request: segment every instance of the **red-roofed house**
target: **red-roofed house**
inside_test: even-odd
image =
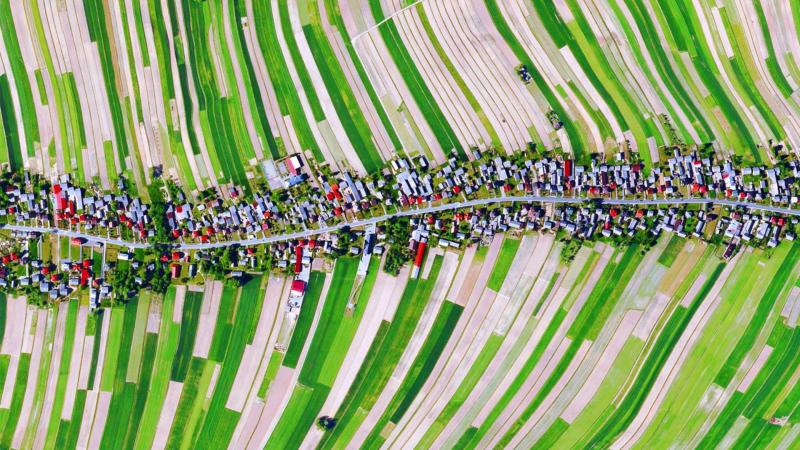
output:
[[[301,280],[293,280],[291,287],[290,296],[295,297],[301,297],[304,295],[306,286],[305,282]]]

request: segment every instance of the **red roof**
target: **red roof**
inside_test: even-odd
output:
[[[292,294],[299,295],[303,295],[305,290],[305,282],[301,280],[294,280],[291,286],[291,290]]]
[[[80,284],[85,286],[90,276],[90,274],[88,270],[84,269],[81,271],[80,280]]]
[[[423,261],[426,244],[425,242],[420,242],[417,248],[417,251],[414,263],[414,266],[419,267],[421,267],[422,261]]]
[[[67,205],[67,202],[65,198],[61,195],[57,195],[56,198],[56,208],[61,210],[66,209]]]
[[[291,160],[291,158],[290,158],[286,160],[286,166],[289,171],[292,175],[297,175],[296,167],[294,167],[294,165]]]
[[[295,273],[300,273],[302,269],[302,260],[303,250],[301,246],[296,246],[295,249],[295,254],[296,258],[295,263]]]

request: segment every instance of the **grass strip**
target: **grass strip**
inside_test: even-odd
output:
[[[606,419],[604,425],[590,438],[587,447],[607,448],[631,423],[640,409],[673,349],[696,312],[711,290],[725,267],[725,263],[718,263],[688,308],[681,306],[677,307],[659,335],[630,388],[622,401]]]
[[[501,248],[494,266],[487,282],[487,288],[497,292],[499,291],[514,260],[520,245],[521,241],[517,239],[507,238],[502,241]]]
[[[431,374],[463,311],[463,307],[450,302],[446,300],[442,305],[430,331],[401,384],[395,393],[386,409],[366,440],[363,447],[370,449],[378,449],[385,441],[385,427],[391,427],[398,424]]]
[[[296,368],[305,342],[308,337],[320,299],[325,277],[324,273],[318,272],[312,272],[309,281],[308,285],[294,331],[283,360],[282,365],[291,368]]]
[[[436,255],[428,279],[415,278],[408,281],[401,297],[392,322],[383,322],[376,337],[372,343],[366,357],[335,416],[339,421],[337,426],[332,430],[327,430],[318,448],[343,447],[367,415],[361,412],[371,410],[388,381],[418,323],[425,306],[428,301],[440,271],[443,260],[442,256]]]

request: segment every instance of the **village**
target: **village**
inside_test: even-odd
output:
[[[129,194],[122,179],[113,194],[75,185],[67,174],[49,184],[40,181],[36,190],[27,172],[19,181],[5,182],[5,203],[0,210],[0,221],[7,223],[12,243],[0,259],[0,287],[42,295],[51,301],[69,296],[77,289],[86,288],[92,308],[114,299],[124,299],[157,281],[160,286],[208,275],[238,281],[246,271],[278,270],[295,274],[298,281],[287,307],[299,308],[313,258],[353,255],[367,258],[386,254],[385,270],[393,272],[409,261],[412,265],[412,277],[416,277],[428,246],[458,247],[490,241],[495,233],[551,232],[579,242],[599,239],[652,244],[663,231],[727,244],[723,258],[730,258],[742,244],[775,248],[782,239],[794,240],[796,217],[706,204],[670,204],[669,199],[720,199],[791,207],[796,204],[800,163],[792,160],[773,167],[735,167],[731,161],[714,161],[695,152],[681,153],[676,147],[666,163],[648,170],[643,164],[625,161],[623,153],[613,162],[592,161],[588,166],[554,155],[538,156],[522,153],[511,157],[473,151],[472,162],[450,158],[445,165],[433,168],[425,157],[395,159],[381,175],[361,180],[346,171],[329,177],[313,169],[298,154],[265,168],[270,191],[249,193],[240,187],[228,187],[220,196],[192,202],[181,190],[162,187],[165,199],[150,203]],[[58,264],[48,261],[46,253],[31,254],[29,242],[52,239],[52,229],[66,230],[72,238],[61,237],[61,244],[102,255],[102,260],[57,258]],[[348,224],[407,211],[401,219],[361,229]],[[520,195],[548,196],[564,202],[502,202]],[[648,206],[620,204],[619,199],[666,200],[663,204]],[[258,245],[259,239],[278,238],[287,232],[309,237]],[[460,208],[465,201],[495,198],[500,201],[483,206]],[[426,207],[449,204],[454,208],[428,213]],[[336,228],[335,232],[315,231]]]

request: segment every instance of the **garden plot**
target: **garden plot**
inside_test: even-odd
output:
[[[268,353],[269,346],[270,330],[275,329],[275,323],[281,319],[281,302],[285,279],[281,277],[271,276],[266,289],[259,319],[252,342],[245,346],[242,362],[236,373],[231,393],[226,404],[226,408],[241,412],[250,393],[258,374],[257,370]],[[272,336],[274,345],[274,336]]]
[[[453,130],[461,142],[471,145],[480,145],[488,142],[489,138],[478,117],[454,79],[449,73],[444,62],[435,50],[431,37],[426,35],[416,7],[405,9],[401,12],[392,15],[391,20],[394,24],[400,39],[405,43],[413,63],[418,69],[424,83],[429,89],[433,101],[439,104],[447,121],[453,126]],[[378,27],[387,26],[383,24]]]
[[[373,104],[372,97],[372,86],[367,84],[369,80],[361,79],[362,68],[359,61],[352,58],[356,54],[349,51],[349,36],[342,36],[341,32],[346,32],[339,15],[339,6],[335,4],[326,4],[319,1],[320,21],[337,60],[348,83],[353,89],[354,96],[359,108],[363,113],[372,133],[372,138],[383,159],[388,160],[394,156],[396,136],[393,136],[393,131],[385,127],[390,125],[382,110],[376,109],[384,107],[378,102]],[[341,24],[338,29],[332,24]]]
[[[455,422],[459,422],[458,417],[473,407],[474,392],[481,392],[487,376],[496,374],[496,365],[503,361],[517,342],[524,342],[531,334],[536,321],[532,313],[543,302],[558,280],[551,280],[558,261],[558,252],[551,252],[546,262],[538,259],[536,255],[541,245],[549,245],[552,241],[546,236],[541,236],[537,243],[537,250],[529,259],[524,271],[525,274],[514,290],[512,298],[520,296],[526,297],[512,323],[507,326],[501,324],[502,317],[485,342],[475,360],[468,368],[468,372],[452,394],[443,396],[446,406],[440,400],[437,406],[438,416],[424,415],[425,426],[418,426],[416,430],[408,428],[408,432],[413,434],[409,440],[416,445],[430,445],[443,429],[453,423],[452,418],[456,416]],[[536,266],[544,265],[532,290],[528,278]],[[526,336],[518,341],[521,335]],[[506,308],[507,312],[513,308]],[[451,390],[457,386],[450,386]]]
[[[187,88],[174,89],[175,99],[170,104],[170,112],[173,119],[173,128],[179,135],[182,149],[177,150],[185,153],[178,158],[186,158],[191,174],[182,174],[186,177],[191,176],[195,185],[199,187],[205,186],[205,180],[209,180],[213,184],[217,184],[217,179],[211,164],[205,139],[200,127],[197,106],[197,97],[193,77],[187,77]],[[166,76],[176,80],[181,78],[181,68],[185,71],[185,66],[179,67],[176,52],[187,52],[182,46],[176,45],[176,39],[183,28],[182,8],[177,5],[175,17],[179,29],[173,29],[172,20],[163,20],[166,38],[166,43],[169,49],[169,61],[161,62],[165,67]],[[162,0],[161,11],[168,10],[166,3]],[[185,40],[179,39],[177,44],[185,44]],[[187,103],[192,107],[186,107]]]
[[[295,366],[289,367],[282,364],[279,369],[274,380],[271,384],[264,400],[264,408],[246,448],[263,448],[267,443],[269,438],[275,429],[291,398],[291,394],[297,385],[301,370]],[[309,329],[309,333],[317,329],[327,295],[331,285],[332,277],[326,274],[323,286],[321,290],[319,299],[324,303],[316,307],[314,316]],[[307,356],[312,341],[305,338],[297,361],[304,361]],[[309,292],[307,292],[304,304],[308,300]]]
[[[191,355],[203,358],[208,358],[218,314],[222,295],[222,283],[218,281],[213,281],[205,285],[204,292],[195,342],[194,349]]]
[[[376,424],[380,421],[383,414],[392,401],[395,394],[401,386],[408,372],[416,362],[417,357],[422,349],[426,346],[430,335],[436,335],[431,331],[442,325],[446,313],[439,313],[445,310],[445,297],[458,266],[458,258],[448,252],[451,257],[444,257],[441,267],[441,272],[435,273],[434,286],[411,336],[388,381],[381,391],[379,395],[350,441],[348,445],[360,446],[370,435]]]
[[[251,389],[245,403],[242,413],[242,417],[233,433],[231,444],[239,448],[245,447],[252,437],[259,419],[264,412],[263,408],[264,404],[263,398],[273,382],[279,368],[283,355],[275,350],[276,341],[286,315],[279,307],[275,312],[276,316],[271,328],[268,332],[268,344],[256,372],[255,381],[260,383],[259,389]],[[290,284],[285,282],[285,278],[276,277],[272,276],[268,283],[264,298],[280,305],[280,299],[285,298],[288,294]],[[282,282],[277,281],[281,278]]]
[[[151,448],[156,449],[164,449],[166,446],[171,426],[172,426],[183,387],[183,383],[173,381],[169,381],[168,389],[164,401],[155,432],[154,440]]]
[[[314,94],[319,100],[326,122],[342,153],[338,155],[334,154],[334,158],[341,163],[345,161],[350,165],[360,174],[365,174],[366,170],[351,141],[335,108],[331,97],[332,93],[327,90],[311,49],[302,29],[299,16],[297,2],[292,0],[288,4],[291,29],[284,29],[282,33],[289,33],[293,34],[304,65],[303,69],[306,71],[312,83]],[[295,61],[296,65],[301,61]]]
[[[524,416],[530,416],[535,405],[530,398],[534,395],[536,405],[543,400],[543,396],[548,394],[553,382],[565,368],[564,364],[569,363],[576,354],[584,351],[582,337],[599,325],[601,318],[594,313],[607,312],[616,299],[607,297],[613,290],[609,281],[612,277],[616,278],[616,286],[623,286],[626,282],[621,276],[630,264],[629,249],[622,261],[609,262],[614,251],[607,247],[596,267],[604,267],[602,271],[596,270],[592,273],[580,293],[573,301],[567,300],[564,306],[569,308],[562,321],[558,321],[548,324],[548,328],[555,331],[551,339],[544,347],[539,347],[536,354],[524,362],[529,368],[514,377],[514,388],[510,389],[504,394],[502,403],[489,408],[488,404],[484,407],[474,423],[481,423],[480,429],[474,437],[475,441],[492,439],[493,435],[503,428],[508,419],[520,415],[514,412],[524,405],[532,404],[525,408]],[[515,427],[519,426],[525,418],[514,419]],[[602,297],[609,306],[603,307],[597,300]],[[499,395],[507,390],[503,389],[494,394]],[[542,391],[545,381],[548,380],[547,387]],[[587,320],[592,315],[592,322]],[[593,340],[593,336],[586,339]]]
[[[570,60],[570,53],[558,50],[553,43],[545,39],[539,39],[535,31],[542,26],[530,27],[525,17],[530,14],[522,2],[516,0],[510,3],[496,2],[497,6],[517,41],[536,68],[542,75],[549,89],[555,91],[559,88],[566,92],[566,100],[571,116],[580,117],[588,127],[594,149],[598,151],[605,148],[605,139],[609,137],[618,142],[623,139],[623,131],[607,104],[586,80],[581,68],[574,59]],[[600,126],[604,124],[599,120],[598,115],[610,126],[610,135],[602,133]]]
[[[136,427],[131,429],[135,435],[132,439],[137,447],[148,447],[153,445],[157,429],[172,381],[170,380],[172,367],[180,344],[181,331],[179,326],[167,318],[173,315],[176,304],[177,289],[173,285],[167,291],[163,298],[156,298],[151,303],[149,316],[151,317],[155,306],[161,316],[166,316],[167,320],[161,320],[154,333],[158,335],[148,334],[149,341],[145,345],[145,358],[152,358],[152,364],[146,360],[142,362],[142,375],[138,383],[140,389],[147,389],[144,400],[136,401],[139,405],[141,418],[137,420]],[[158,340],[154,352],[151,345],[147,345],[154,339]],[[143,394],[137,394],[137,400],[142,398]]]
[[[74,333],[75,335],[69,367],[68,377],[64,396],[63,407],[60,414],[61,420],[69,420],[72,416],[76,393],[80,384],[82,389],[86,389],[86,383],[80,383],[79,384],[80,373],[88,373],[93,346],[91,340],[86,338],[86,327],[87,317],[89,312],[87,307],[81,307],[78,311],[77,321]]]
[[[344,443],[349,442],[377,401],[399,363],[401,358],[408,359],[406,350],[410,343],[411,337],[419,327],[420,319],[425,311],[430,309],[427,305],[432,297],[434,290],[441,291],[443,296],[452,279],[452,272],[446,278],[439,275],[443,265],[443,258],[436,255],[429,279],[409,278],[391,322],[382,322],[375,339],[370,346],[367,356],[336,415],[341,424],[332,431],[326,432],[320,445],[324,447],[335,445],[337,441]]]
[[[340,6],[343,19],[352,37],[351,42],[362,63],[372,85],[405,148],[413,154],[427,154],[438,162],[442,162],[453,144],[446,138],[448,125],[440,122],[428,101],[421,103],[425,98],[422,93],[412,95],[412,90],[420,90],[421,86],[408,82],[400,70],[407,70],[406,66],[399,67],[400,63],[392,58],[390,48],[397,44],[385,42],[378,30],[374,28],[375,22],[368,2],[343,2]],[[369,31],[362,34],[356,28],[356,20],[362,20]]]
[[[17,2],[8,2],[4,6],[2,14],[8,14],[4,36],[0,36],[0,74],[5,71],[10,85],[18,87],[11,93],[14,112],[17,118],[19,142],[18,148],[14,150],[12,145],[8,146],[9,155],[0,155],[0,160],[11,163],[14,168],[24,167],[48,173],[50,168],[49,164],[41,162],[49,161],[45,152],[34,142],[48,143],[53,139],[54,134],[50,108],[48,108],[47,101],[42,101],[42,96],[48,97],[45,86],[35,81],[35,71],[43,69],[37,56],[38,46],[34,42],[23,3]],[[39,157],[44,157],[40,162]]]
[[[83,158],[78,167],[83,167],[84,182],[96,176],[100,177],[105,187],[110,188],[104,148],[104,141],[114,141],[111,119],[112,115],[108,105],[107,96],[102,78],[102,69],[99,62],[100,57],[96,46],[91,42],[86,27],[81,25],[87,22],[82,8],[76,3],[68,3],[65,8],[57,13],[57,20],[50,23],[55,26],[63,53],[62,65],[63,73],[69,72],[73,75],[79,103],[79,112],[85,138],[85,151],[76,152],[72,157]]]
[[[574,74],[574,81],[599,109],[603,117],[595,117],[595,121],[610,121],[612,116],[622,129],[622,143],[619,135],[615,133],[616,139],[632,152],[638,152],[645,162],[649,160],[647,141],[648,136],[653,136],[660,142],[662,138],[647,110],[641,108],[627,87],[622,84],[620,77],[616,76],[607,56],[603,52],[597,38],[593,33],[584,14],[573,2],[569,2],[570,14],[574,20],[564,23],[558,10],[546,8],[539,4],[526,6],[530,12],[534,11],[544,27],[531,29],[541,39],[552,38],[558,49],[557,53],[553,53],[556,64]],[[616,130],[615,124],[611,121],[612,130]]]
[[[122,26],[128,26],[128,32],[133,38],[129,40],[133,60],[128,62],[128,70],[135,71],[138,91],[130,93],[136,96],[141,107],[142,116],[133,115],[137,120],[139,135],[140,148],[139,154],[145,167],[153,167],[163,164],[164,156],[168,149],[162,139],[162,134],[167,128],[166,115],[164,107],[163,92],[158,60],[155,47],[152,27],[144,26],[151,23],[150,11],[145,2],[136,3],[131,2],[126,4],[126,11],[127,23]],[[147,171],[144,176],[149,177]]]
[[[403,291],[401,284],[405,282],[405,276],[393,277],[381,270],[377,275],[375,286],[370,295],[361,321],[344,358],[347,364],[343,364],[319,413],[321,415],[333,416],[342,403],[349,388],[355,379],[359,369],[364,362],[371,344],[381,328],[384,310],[388,309],[393,297],[392,293]],[[302,444],[303,448],[315,445],[321,440],[324,432],[318,428],[312,426],[308,432]]]
[[[672,292],[658,294],[656,299],[646,304],[643,311],[626,309],[641,303],[641,297],[652,296],[655,288],[659,284],[659,277],[666,277],[660,265],[653,264],[659,253],[665,253],[656,246],[639,266],[641,282],[632,282],[619,305],[607,320],[595,343],[592,353],[553,406],[546,412],[541,421],[533,426],[522,441],[526,445],[543,445],[557,442],[559,446],[578,446],[577,440],[584,438],[587,428],[592,428],[606,413],[605,409],[624,391],[629,376],[637,370],[636,363],[662,312],[669,302]],[[621,322],[617,322],[618,313],[625,311]],[[695,275],[691,275],[686,281],[690,282]]]
[[[492,290],[485,290],[484,295],[489,297],[482,298],[478,304],[472,308],[465,308],[462,319],[454,331],[453,336],[442,353],[449,357],[437,363],[432,374],[433,380],[424,386],[409,409],[414,414],[404,416],[409,419],[401,421],[393,431],[388,442],[403,443],[416,431],[424,432],[431,426],[439,414],[453,396],[470,369],[482,353],[489,340],[495,336],[494,331],[507,311],[513,318],[521,306],[521,302],[526,298],[532,284],[533,276],[537,274],[544,260],[540,247],[549,250],[550,239],[543,236],[539,238],[524,237],[519,249],[520,261],[508,272],[498,295],[490,302]]]
[[[230,0],[223,0],[221,4],[222,14],[222,25],[223,29],[221,34],[224,36],[224,41],[219,44],[230,51],[222,52],[228,55],[228,62],[233,73],[235,84],[235,96],[241,99],[241,105],[244,124],[248,134],[249,140],[253,146],[256,160],[264,160],[264,145],[256,129],[254,119],[257,115],[251,110],[257,105],[251,105],[247,94],[248,90],[245,84],[243,65],[239,59],[239,53],[231,49],[237,49],[238,43],[234,39],[233,31],[231,26],[234,21],[231,16],[232,6]],[[229,88],[233,91],[233,87]]]
[[[655,264],[658,249],[649,253],[642,262],[634,248],[629,248],[614,259],[614,263],[608,266],[595,290],[590,295],[566,337],[576,339],[558,363],[558,370],[553,372],[539,392],[531,392],[523,405],[528,405],[513,423],[507,422],[501,426],[500,431],[491,440],[501,445],[534,445],[530,441],[538,436],[575,395],[581,383],[587,379],[610,340],[615,329],[625,318],[625,309],[636,303],[636,298],[659,283],[643,281],[662,272]],[[581,338],[585,339],[581,345],[576,345]],[[631,275],[638,271],[637,278]],[[636,311],[636,320],[640,313]],[[545,363],[540,360],[539,366]]]
[[[24,336],[29,336],[31,320],[36,315],[36,309],[28,307],[26,298],[22,296],[18,297],[8,296],[6,302],[5,330],[3,336],[3,341],[0,345],[0,355],[10,355],[9,364],[3,384],[2,397],[0,397],[0,409],[7,409],[11,406],[12,396],[15,389],[15,383],[22,352],[27,350],[23,347]],[[32,349],[27,349],[28,354]]]
[[[639,311],[632,310],[627,312],[596,364],[583,385],[575,396],[563,412],[560,417],[568,423],[572,423],[575,419],[583,410],[591,399],[596,393],[604,379],[608,373],[611,365],[617,357],[631,333],[641,314]]]
[[[615,445],[625,445],[636,441],[644,431],[664,398],[669,387],[673,381],[687,357],[689,352],[698,339],[704,327],[719,304],[720,300],[719,293],[736,265],[730,264],[723,269],[712,286],[703,297],[698,297],[701,301],[691,319],[670,353],[639,410],[632,422],[619,437],[615,442]]]
[[[355,152],[355,156],[359,159],[368,173],[375,173],[383,164],[377,144],[376,136],[380,136],[380,131],[373,130],[371,124],[378,125],[377,121],[370,122],[364,112],[360,107],[359,96],[347,74],[347,68],[343,68],[337,56],[336,43],[330,41],[324,25],[328,20],[328,10],[320,4],[315,5],[311,3],[307,4],[306,13],[301,17],[303,36],[307,42],[315,63],[321,72],[327,74],[322,80],[327,90],[326,94],[330,96],[330,101]],[[347,148],[343,147],[347,157]]]
[[[53,318],[46,310],[38,310],[36,314],[35,335],[31,352],[31,358],[28,381],[25,387],[24,399],[18,416],[16,428],[14,428],[12,444],[13,448],[21,448],[26,435],[31,430],[28,422],[34,407],[34,398],[39,384],[45,385],[47,381],[47,373],[46,369],[49,365],[50,351],[44,346],[52,342],[45,342],[46,336],[52,338]]]
[[[467,2],[459,8],[453,2],[438,1],[423,3],[431,19],[431,23],[459,74],[463,75],[468,88],[474,94],[493,127],[497,131],[504,149],[509,152],[525,148],[530,141],[534,140],[549,148],[553,145],[550,135],[555,130],[546,117],[547,109],[539,104],[536,97],[523,84],[516,73],[519,62],[495,29],[484,6],[476,2]]]
[[[280,138],[288,153],[297,153],[302,151],[296,136],[287,124],[282,114],[278,103],[276,91],[269,74],[263,51],[256,32],[256,19],[252,0],[245,0],[245,16],[241,17],[238,25],[242,30],[245,49],[248,54],[253,66],[253,76],[267,117],[269,127],[276,140]]]
[[[707,434],[712,424],[732,399],[736,389],[770,334],[770,324],[776,325],[777,310],[774,315],[770,312],[775,302],[789,293],[790,289],[785,284],[791,271],[787,270],[796,264],[797,255],[791,252],[787,258],[784,247],[761,267],[765,260],[750,253],[741,259],[736,270],[730,277],[731,282],[722,290],[722,297],[726,300],[712,318],[702,337],[668,393],[664,404],[641,439],[663,440],[659,433],[663,429],[670,430],[671,442],[689,443],[698,441]],[[679,423],[665,412],[675,408],[683,412]],[[768,285],[766,292],[752,287]],[[726,427],[716,427],[715,435]],[[779,342],[773,340],[770,344],[776,347]]]
[[[759,142],[764,142],[767,135],[765,118],[754,108],[750,109],[750,104],[754,99],[737,89],[730,75],[737,75],[723,64],[723,58],[717,43],[720,40],[713,37],[728,34],[728,29],[719,14],[714,14],[715,9],[708,11],[699,2],[693,2],[692,9],[695,14],[706,42],[711,61],[717,70],[725,88],[734,101],[738,110],[746,118]]]
[[[445,445],[453,445],[464,433],[468,433],[470,423],[481,424],[488,414],[487,405],[498,405],[502,395],[508,390],[515,378],[528,364],[526,360],[536,347],[547,343],[552,338],[551,323],[557,324],[564,320],[563,306],[573,290],[573,286],[555,286],[546,299],[542,299],[545,303],[540,320],[520,320],[516,321],[500,349],[454,416],[446,425],[435,441],[434,446]],[[579,253],[569,272],[575,274],[565,277],[576,280],[577,292],[586,280],[578,278],[584,266],[580,261],[587,261],[587,258]],[[589,253],[587,248],[582,253]],[[532,367],[524,370],[532,370]]]
[[[109,392],[90,390],[87,394],[86,404],[83,417],[81,423],[81,428],[78,440],[78,448],[92,449],[96,449],[100,448],[100,443],[108,416],[110,403],[112,394]]]
[[[662,114],[669,114],[670,112],[662,101],[655,87],[651,84],[642,67],[637,64],[633,49],[627,41],[620,39],[624,32],[620,23],[610,19],[615,16],[609,4],[598,2],[579,4],[580,10],[603,52],[612,68],[615,75],[620,79],[620,83],[634,94],[637,103],[643,117],[649,117]],[[659,128],[661,124],[655,123]],[[678,118],[672,118],[673,122]],[[658,130],[663,133],[664,129]]]
[[[738,14],[737,19],[741,20],[741,29],[739,33],[744,35],[749,51],[749,55],[743,53],[742,59],[751,59],[758,76],[752,74],[756,89],[756,93],[762,97],[766,107],[776,116],[785,132],[789,145],[796,146],[800,140],[800,125],[796,117],[799,110],[797,102],[790,97],[792,91],[782,69],[778,65],[778,58],[774,49],[773,38],[782,39],[783,33],[771,34],[764,9],[777,6],[768,2],[749,3],[736,0],[734,9]],[[738,50],[744,50],[740,43]]]
[[[609,23],[610,14],[600,18],[608,27],[620,35],[620,27],[629,41],[621,44],[620,39],[612,38],[611,42],[617,45],[625,45],[627,52],[633,52],[640,67],[652,88],[656,89],[669,113],[672,120],[676,122],[678,130],[685,130],[681,135],[689,142],[702,142],[706,140],[707,127],[699,122],[696,110],[692,107],[686,107],[685,91],[677,87],[681,80],[664,79],[661,73],[665,73],[664,64],[668,62],[656,60],[657,56],[648,51],[647,30],[643,30],[629,24],[635,24],[636,20],[630,8],[623,2],[615,2],[616,12],[616,20],[613,24]],[[606,8],[604,3],[596,2],[597,8]]]
[[[781,316],[785,318],[788,326],[792,328],[796,327],[800,316],[800,287],[794,287],[791,291],[781,311]]]

